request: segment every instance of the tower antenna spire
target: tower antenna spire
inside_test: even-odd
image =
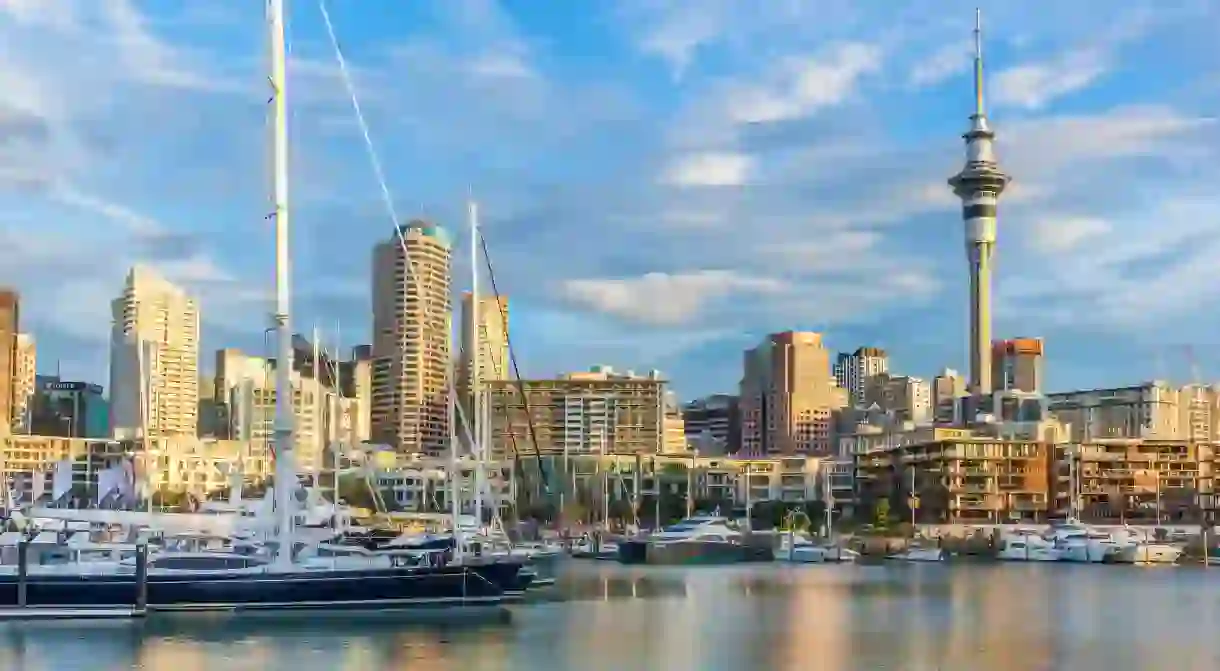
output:
[[[975,28],[973,32],[975,49],[974,68],[975,115],[979,117],[985,117],[984,92],[984,70],[982,44],[982,29],[981,8],[976,8],[976,17]]]

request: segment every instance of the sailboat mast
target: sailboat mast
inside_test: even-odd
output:
[[[478,220],[478,204],[471,198],[468,203],[468,211],[470,235],[471,292],[470,321],[467,346],[468,350],[468,369],[467,373],[470,387],[471,409],[471,429],[469,437],[471,449],[471,455],[475,463],[475,512],[476,528],[483,528],[483,496],[484,478],[483,429],[479,365],[480,359],[480,314],[478,278],[479,243]]]
[[[461,505],[460,495],[461,489],[459,481],[460,474],[458,452],[458,438],[456,405],[460,400],[454,384],[456,372],[452,356],[448,362],[447,407],[447,419],[449,435],[448,478],[449,487],[448,498],[454,542],[454,561],[460,560],[462,556],[463,540],[460,527]],[[452,334],[452,316],[448,320],[447,328]]]
[[[271,54],[271,73],[273,120],[273,185],[275,240],[275,273],[276,311],[274,317],[276,336],[276,357],[274,439],[276,516],[279,545],[276,561],[280,566],[291,563],[291,524],[293,516],[291,506],[296,478],[294,451],[294,422],[290,373],[293,356],[291,340],[289,269],[289,203],[288,120],[286,85],[286,41],[284,21],[284,0],[268,0],[267,13]]]

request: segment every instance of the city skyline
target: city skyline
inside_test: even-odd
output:
[[[771,332],[820,331],[832,352],[877,345],[892,354],[895,369],[929,378],[943,366],[968,370],[960,206],[942,180],[961,166],[962,119],[971,111],[970,42],[973,4],[940,3],[875,20],[876,7],[789,16],[723,1],[699,16],[623,3],[589,17],[570,10],[532,17],[512,3],[460,2],[363,12],[339,5],[332,9],[403,219],[422,214],[461,236],[463,200],[469,184],[481,202],[500,289],[513,299],[513,342],[528,377],[595,365],[664,370],[684,398],[735,390],[741,354]],[[204,322],[202,352],[233,345],[257,353],[269,310],[271,245],[263,193],[262,9],[142,17],[133,5],[116,1],[100,14],[79,1],[46,14],[25,4],[0,10],[0,32],[20,53],[0,65],[13,93],[0,174],[0,281],[22,292],[22,328],[38,337],[42,373],[59,360],[64,379],[105,380],[109,302],[132,261],[146,261],[199,296]],[[1035,19],[1025,3],[986,3],[990,115],[1003,168],[1016,179],[1004,199],[996,273],[994,337],[1044,336],[1048,389],[1120,385],[1158,377],[1189,381],[1192,357],[1206,380],[1220,375],[1220,359],[1208,339],[1207,235],[1216,232],[1215,173],[1216,125],[1198,115],[1215,96],[1200,80],[1216,64],[1206,41],[1208,2],[1159,11],[1154,4],[1049,6]],[[296,331],[342,329],[346,345],[371,342],[367,250],[389,230],[316,10],[304,2],[294,21],[296,143]],[[454,294],[465,288],[464,253],[455,252]]]

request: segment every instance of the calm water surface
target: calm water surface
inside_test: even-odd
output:
[[[39,671],[144,669],[151,671],[339,671],[401,669],[424,671],[621,671],[635,669],[721,671],[876,670],[1002,671],[1156,669],[1199,671],[1220,669],[1220,570],[1057,565],[941,566],[812,566],[760,565],[713,569],[628,568],[610,564],[571,562],[556,589],[555,601],[514,607],[511,622],[447,627],[410,625],[381,617],[373,621],[227,618],[154,619],[144,623],[34,624],[0,626],[0,670]]]

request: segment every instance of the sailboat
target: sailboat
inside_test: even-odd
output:
[[[156,611],[196,611],[390,609],[447,606],[497,608],[504,598],[504,586],[516,580],[520,567],[507,563],[400,566],[390,562],[352,562],[327,566],[298,562],[297,556],[305,544],[294,539],[293,528],[300,506],[296,496],[298,478],[294,462],[293,395],[290,377],[292,355],[290,318],[288,150],[284,0],[267,0],[266,7],[271,50],[271,82],[273,87],[274,213],[276,236],[276,327],[279,365],[276,370],[274,527],[274,541],[265,544],[272,557],[232,552],[149,554],[146,544],[137,550],[146,561],[118,566],[114,571],[96,573],[19,571],[17,575],[0,575],[0,617],[26,618],[40,614],[63,617],[124,617]]]

